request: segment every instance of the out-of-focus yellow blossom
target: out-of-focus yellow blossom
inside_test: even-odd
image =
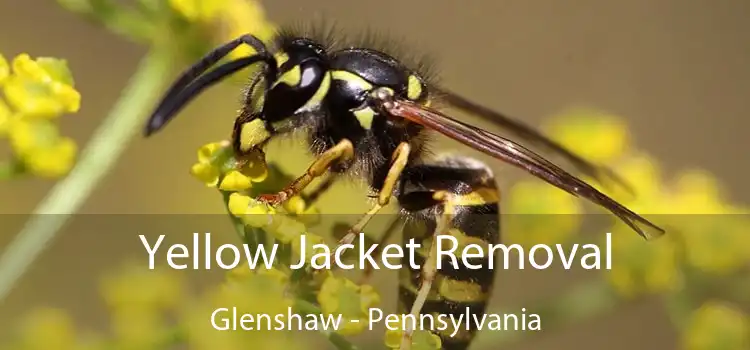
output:
[[[227,4],[229,0],[169,0],[170,6],[187,19],[193,21],[210,21],[214,19]]]
[[[11,110],[4,101],[0,98],[0,137],[5,136],[9,127],[10,122],[12,119],[13,112]]]
[[[101,287],[103,296],[109,306],[115,310],[125,309],[130,310],[137,308],[159,310],[171,309],[181,304],[184,298],[183,291],[183,281],[173,270],[166,268],[150,270],[145,267],[133,265],[124,267],[119,271],[104,278]]]
[[[737,309],[718,301],[709,301],[693,312],[687,327],[684,331],[683,336],[684,345],[686,350],[731,350],[746,349],[750,348],[750,318]]]
[[[647,214],[666,214],[670,212],[665,204],[665,186],[662,177],[662,172],[656,160],[647,154],[637,153],[633,153],[624,157],[612,167],[615,172],[631,185],[635,195],[628,193],[620,186],[614,186],[604,191],[632,210],[642,215]],[[601,188],[597,183],[591,183],[596,187]]]
[[[313,247],[316,245],[321,244],[325,245],[325,240],[320,236],[315,234],[309,233],[305,233],[305,247],[300,246],[301,242],[298,238],[291,241],[292,250],[297,256],[301,256],[303,249],[308,263],[311,261],[312,256],[324,252],[324,250],[320,249],[314,249]]]
[[[5,79],[10,75],[10,70],[9,65],[5,57],[1,54],[0,55],[0,85],[4,83]]]
[[[13,73],[3,84],[5,96],[11,106],[18,112],[27,116],[53,118],[65,113],[73,113],[79,111],[81,98],[80,93],[74,89],[72,76],[65,61],[51,58],[41,57],[33,61],[28,54],[20,54],[12,61]]]
[[[587,160],[598,163],[608,163],[621,156],[630,146],[630,135],[626,123],[619,117],[605,112],[583,108],[573,108],[552,118],[545,128],[553,138]]]
[[[269,325],[268,320],[264,320],[258,315],[271,315],[270,327],[278,326],[272,318],[281,315],[282,319],[286,320],[285,316],[293,305],[293,301],[286,293],[286,278],[281,278],[283,272],[274,269],[254,271],[247,273],[233,273],[228,282],[208,293],[207,298],[188,306],[186,317],[182,317],[185,326],[188,344],[193,349],[225,349],[230,350],[247,348],[250,343],[253,348],[266,349],[303,349],[300,337],[293,337],[285,330],[268,329]],[[236,308],[238,318],[246,314],[254,318],[245,325],[255,328],[251,331],[243,331],[240,327],[235,331],[220,331],[206,325],[206,320],[211,318],[213,312],[219,308],[226,308],[228,304]],[[215,319],[218,327],[232,327],[232,310],[217,314]]]
[[[709,273],[728,273],[745,265],[750,259],[750,236],[747,229],[750,225],[750,221],[746,215],[738,215],[734,208],[728,204],[724,198],[716,180],[710,175],[700,171],[688,171],[679,176],[673,188],[673,194],[669,199],[673,212],[680,217],[674,220],[679,233],[684,241],[686,260],[692,266]]]
[[[214,40],[223,43],[249,33],[254,35],[264,42],[268,42],[276,32],[275,26],[266,19],[265,11],[259,1],[235,0],[211,0],[207,1],[189,0],[169,0],[170,6],[188,20],[202,25],[213,26],[217,28]],[[230,53],[229,58],[237,58],[246,56],[254,53],[252,49],[245,45],[241,45]]]
[[[77,338],[77,333],[72,320],[68,314],[61,310],[50,308],[41,308],[34,311],[27,315],[21,324],[19,337],[20,345],[16,348],[26,350],[70,349],[76,348]]]
[[[626,297],[633,297],[647,293],[657,293],[673,291],[682,286],[683,278],[679,266],[678,250],[674,243],[666,237],[651,241],[646,241],[624,225],[616,225],[617,229],[612,230],[612,269],[606,271],[606,277],[618,293]]]
[[[116,341],[120,349],[141,349],[156,348],[164,342],[164,334],[169,325],[164,313],[157,310],[145,309],[140,307],[126,308],[128,307],[117,310],[113,310],[110,317],[112,326],[113,340]],[[148,286],[139,286],[141,288],[148,288]]]
[[[415,330],[412,335],[412,342],[411,349],[418,350],[434,350],[441,349],[442,343],[440,337],[431,332],[424,330]],[[385,338],[385,345],[391,349],[400,349],[402,339],[404,332],[401,330],[392,330],[390,329],[386,331]]]
[[[346,278],[329,275],[323,283],[318,293],[318,299],[322,312],[326,315],[341,315],[344,320],[343,325],[336,332],[343,335],[351,335],[360,333],[365,329],[369,312],[370,309],[377,306],[380,302],[380,297],[373,287],[368,285],[358,285]],[[355,319],[359,320],[359,322],[349,322]]]
[[[232,155],[230,142],[224,141],[221,142],[213,142],[200,147],[198,151],[198,162],[192,166],[190,172],[194,176],[209,187],[217,187],[224,191],[242,191],[251,188],[253,183],[263,182],[269,173],[262,155],[260,152],[244,157],[242,162],[237,162]],[[222,178],[222,183],[218,184],[219,178]]]
[[[582,207],[580,201],[566,192],[541,181],[522,181],[511,187],[508,194],[509,198],[506,211],[509,215],[505,217],[505,237],[510,243],[531,246],[537,244],[550,244],[563,243],[572,237],[580,226],[581,221]]]
[[[233,39],[245,34],[250,33],[254,35],[264,42],[268,43],[276,33],[276,28],[274,24],[267,20],[265,11],[259,1],[231,0],[227,0],[219,24],[219,33],[220,39],[229,40]],[[252,49],[245,45],[242,45],[230,53],[230,58],[237,58],[249,55],[254,53]]]

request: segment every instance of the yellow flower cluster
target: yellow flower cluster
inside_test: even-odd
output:
[[[750,348],[750,318],[734,307],[725,303],[716,301],[709,301],[693,312],[688,322],[687,329],[684,330],[683,337],[684,349],[689,350],[746,349]]]
[[[24,173],[29,173],[40,177],[53,178],[66,175],[76,161],[77,147],[73,140],[60,134],[57,122],[60,115],[77,112],[80,107],[81,96],[75,88],[73,79],[65,61],[59,59],[44,57],[33,59],[27,54],[19,54],[10,63],[0,54],[0,87],[3,93],[4,99],[0,98],[0,137],[7,138],[13,151],[14,159],[8,160],[0,177],[8,177]]]
[[[251,33],[263,41],[266,42],[272,38],[276,30],[274,25],[266,19],[265,11],[258,1],[236,0],[169,0],[169,6],[187,20],[200,25],[217,26],[217,31],[214,40],[222,43],[236,38],[247,33]],[[236,58],[246,56],[253,53],[251,48],[242,45],[230,53],[230,58]]]
[[[750,238],[745,229],[750,223],[746,216],[735,215],[748,212],[726,201],[715,177],[702,171],[691,170],[680,173],[673,179],[665,179],[657,162],[648,155],[634,149],[625,121],[611,114],[585,109],[574,109],[553,119],[548,128],[550,134],[565,146],[589,159],[612,167],[614,171],[629,182],[635,192],[635,197],[623,190],[602,189],[626,206],[666,229],[669,235],[657,240],[647,242],[635,235],[622,222],[616,221],[613,228],[613,261],[615,265],[607,277],[615,288],[624,295],[633,296],[640,293],[673,291],[683,285],[682,266],[686,265],[710,273],[730,273],[750,262]],[[528,200],[547,204],[548,198],[537,191],[537,195],[524,193]]]
[[[186,313],[182,316],[187,345],[192,349],[246,349],[248,344],[261,349],[302,349],[305,343],[302,337],[291,337],[287,330],[269,330],[267,323],[260,322],[250,325],[258,328],[251,331],[222,331],[206,325],[206,320],[211,318],[211,314],[219,308],[236,308],[237,315],[270,315],[274,317],[287,314],[289,308],[293,307],[294,301],[288,292],[289,278],[286,273],[276,269],[260,269],[255,272],[243,267],[229,273],[227,282],[212,290],[187,308]],[[219,327],[231,326],[220,319],[216,322]],[[230,313],[226,312],[225,317]]]
[[[321,287],[317,297],[319,304],[324,315],[341,315],[344,320],[344,326],[336,332],[345,335],[351,335],[358,334],[366,329],[367,319],[370,308],[376,307],[380,302],[380,297],[373,287],[368,285],[357,285],[353,282],[343,277],[337,277],[329,273],[325,279]],[[349,322],[356,319],[360,322]]]

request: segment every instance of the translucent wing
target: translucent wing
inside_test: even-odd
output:
[[[423,106],[407,100],[394,99],[380,100],[380,107],[391,115],[403,118],[426,127],[500,160],[510,163],[561,189],[576,196],[582,197],[610,211],[646,239],[650,239],[663,235],[665,231],[573,175],[564,170],[536,153],[510,140],[462,122],[448,116],[437,110]],[[643,226],[651,230],[646,230]]]
[[[624,188],[631,193],[633,193],[631,186],[611,170],[594,164],[582,158],[558,143],[544,135],[538,131],[519,121],[471,101],[446,89],[438,87],[432,87],[431,89],[440,95],[440,101],[490,122],[508,131],[519,138],[532,144],[543,147],[546,153],[558,154],[570,162],[583,173],[603,184],[608,184],[604,181],[607,177],[612,180]]]

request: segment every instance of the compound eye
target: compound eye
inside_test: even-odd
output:
[[[407,98],[413,101],[419,101],[424,100],[427,96],[427,87],[424,83],[422,79],[417,76],[411,73],[408,78],[407,85]]]

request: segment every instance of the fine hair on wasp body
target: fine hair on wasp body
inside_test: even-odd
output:
[[[261,195],[258,199],[275,206],[304,191],[312,181],[328,173],[345,174],[365,180],[377,197],[371,208],[338,243],[351,243],[374,215],[394,199],[409,222],[423,225],[422,229],[406,228],[404,236],[434,243],[436,235],[446,234],[487,243],[500,241],[500,194],[492,173],[482,162],[460,155],[430,156],[425,149],[428,133],[436,132],[526,171],[554,186],[606,208],[646,239],[661,236],[663,230],[536,153],[518,143],[452,118],[434,107],[438,103],[456,108],[490,121],[524,141],[564,158],[584,174],[598,180],[608,178],[623,182],[611,172],[586,161],[524,124],[473,102],[437,85],[427,66],[416,60],[399,59],[385,47],[370,39],[347,45],[334,39],[332,26],[281,30],[269,47],[251,35],[245,35],[215,49],[183,73],[167,92],[146,126],[145,133],[149,135],[161,129],[191,100],[208,87],[247,66],[261,62],[262,68],[245,93],[244,103],[232,129],[232,144],[237,157],[259,150],[276,137],[302,131],[307,135],[309,148],[315,159],[304,174],[277,193]],[[412,315],[423,313],[483,314],[495,275],[489,270],[458,269],[437,271],[430,247],[416,257],[422,267],[421,271],[404,269],[400,279],[399,296],[401,308]],[[440,334],[445,349],[465,349],[470,343],[476,330],[470,329],[451,338],[452,329]],[[212,67],[239,45],[250,45],[257,53]],[[409,349],[413,329],[405,329],[401,349]]]

